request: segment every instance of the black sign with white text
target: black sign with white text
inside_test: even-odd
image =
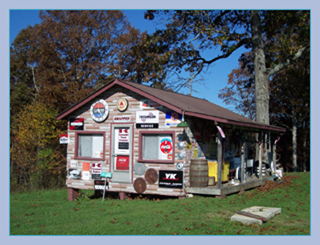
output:
[[[136,123],[136,128],[159,128],[159,124],[157,123],[148,123],[144,124],[140,123]]]
[[[163,170],[159,170],[159,179],[158,184],[159,182],[159,187],[167,188],[171,188],[182,189],[183,187],[183,171],[177,171]]]
[[[129,142],[119,142],[118,150],[119,149],[129,149]]]
[[[94,189],[97,190],[103,190],[105,185],[105,180],[94,180]],[[108,190],[109,186],[108,180],[106,183],[106,190]]]

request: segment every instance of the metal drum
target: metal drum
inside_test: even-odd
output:
[[[190,186],[193,187],[207,187],[208,185],[208,161],[205,159],[192,159],[190,165]]]

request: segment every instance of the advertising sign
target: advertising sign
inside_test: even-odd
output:
[[[131,116],[114,116],[113,119],[114,122],[130,122],[131,120]]]
[[[118,99],[117,103],[117,107],[120,112],[122,112],[126,110],[128,106],[128,102],[125,98],[122,98]]]
[[[144,99],[140,101],[140,109],[153,108],[161,108],[164,107],[160,104],[151,100],[147,99]]]
[[[166,113],[166,117],[165,122],[166,126],[177,126],[180,122],[181,124],[182,116],[182,115],[177,112],[171,111],[167,112]]]
[[[84,118],[70,118],[70,121],[69,130],[84,130]]]
[[[171,188],[182,189],[183,187],[183,171],[162,170],[159,170],[159,187],[167,188]]]
[[[68,134],[60,134],[59,140],[60,144],[68,144]]]
[[[171,160],[172,158],[172,150],[173,148],[172,141],[171,137],[159,137],[160,143],[159,141],[160,152],[159,150],[159,155],[160,159],[167,160]]]
[[[91,169],[92,179],[101,179],[101,175],[100,177],[102,168],[102,163],[92,163],[91,165]]]
[[[116,170],[129,170],[129,156],[119,156],[118,154],[116,161]]]
[[[105,191],[106,190],[110,189],[109,188],[109,184],[107,181],[105,184],[105,180],[95,180],[94,183],[94,189],[97,190],[103,190],[106,183]]]
[[[159,120],[159,111],[136,111],[136,128],[158,128]]]
[[[71,167],[68,171],[68,178],[71,179],[81,179],[81,170],[79,169],[71,169]]]

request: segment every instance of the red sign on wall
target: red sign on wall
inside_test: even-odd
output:
[[[117,156],[116,165],[116,169],[119,170],[129,170],[129,156]]]
[[[165,154],[167,154],[171,152],[172,148],[172,146],[171,141],[170,141],[166,139],[164,139],[160,144],[160,150]]]

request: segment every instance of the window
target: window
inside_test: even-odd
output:
[[[175,131],[139,131],[139,162],[165,163],[174,163],[175,149]]]
[[[103,132],[76,132],[75,139],[75,145],[76,143],[75,152],[75,159],[84,160],[104,160],[105,158],[105,133]]]

